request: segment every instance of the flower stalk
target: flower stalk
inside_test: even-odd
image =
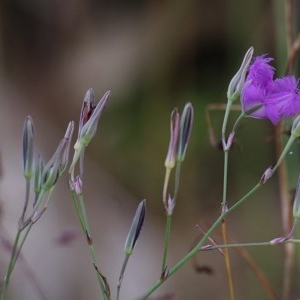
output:
[[[165,163],[166,170],[163,191],[163,203],[165,207],[166,215],[166,220],[165,241],[162,259],[161,274],[161,278],[164,278],[168,272],[167,267],[167,258],[170,242],[170,238],[172,219],[173,212],[176,204],[176,201],[179,188],[180,175],[181,165],[185,158],[186,153],[190,138],[193,125],[194,113],[193,107],[191,103],[187,103],[184,108],[181,118],[176,108],[171,114],[170,123],[170,139],[168,151]],[[173,196],[167,194],[171,172],[176,165],[175,180]]]

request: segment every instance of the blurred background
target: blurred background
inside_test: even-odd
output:
[[[35,122],[37,150],[47,159],[51,156],[70,119],[78,122],[82,100],[88,88],[93,88],[98,100],[108,89],[113,93],[100,122],[98,131],[86,154],[84,193],[99,264],[111,285],[113,298],[123,257],[123,246],[136,206],[140,200],[147,198],[147,213],[144,228],[125,275],[122,290],[123,299],[136,299],[159,277],[164,234],[165,216],[161,198],[164,176],[164,162],[169,141],[169,120],[172,109],[177,106],[181,112],[186,102],[191,102],[195,110],[195,121],[187,156],[182,168],[181,184],[172,229],[170,256],[168,262],[170,266],[184,256],[201,234],[196,224],[204,230],[219,216],[222,193],[223,169],[223,153],[209,144],[208,129],[205,117],[205,107],[211,103],[225,103],[228,83],[237,70],[247,49],[254,45],[256,56],[265,53],[276,58],[274,64],[281,76],[284,72],[286,57],[286,43],[284,17],[284,1],[277,0],[227,1],[190,0],[158,1],[96,1],[12,0],[0,2],[0,142],[1,176],[0,189],[1,219],[0,276],[4,276],[9,254],[4,242],[13,240],[23,203],[25,185],[22,177],[21,146],[23,120],[30,114]],[[100,299],[99,289],[84,238],[79,230],[69,196],[66,177],[61,180],[45,215],[34,227],[24,247],[23,257],[13,274],[8,299],[41,300]],[[274,129],[268,121],[248,119],[244,124],[242,132],[230,158],[229,173],[229,204],[233,203],[249,190],[259,179],[264,170],[275,162]],[[167,296],[171,299],[229,299],[223,256],[217,251],[202,254],[184,267],[156,291],[155,297]],[[228,218],[229,237],[239,242],[266,241],[282,234],[280,207],[277,182],[275,177],[271,182]],[[266,292],[238,252],[231,251],[236,299],[268,299]],[[277,294],[281,294],[282,285],[283,247],[248,249],[250,253],[271,283]],[[219,140],[223,111],[211,111],[215,133]],[[293,299],[300,294],[296,281],[300,268],[294,268]],[[75,238],[68,242],[61,242],[62,235],[71,232]],[[196,264],[205,265],[212,272],[198,273]],[[220,235],[216,231],[215,240],[221,243]],[[298,162],[297,157],[291,153],[290,158]]]

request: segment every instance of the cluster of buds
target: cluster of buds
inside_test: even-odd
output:
[[[31,117],[27,116],[24,123],[23,132],[23,172],[26,182],[26,195],[22,214],[19,223],[19,228],[21,229],[25,228],[28,224],[36,222],[42,215],[48,205],[49,197],[45,198],[45,193],[53,189],[58,179],[64,172],[67,166],[69,159],[69,153],[74,127],[74,122],[70,122],[63,138],[60,142],[55,152],[45,165],[44,161],[40,153],[36,158],[34,154],[34,125]],[[35,198],[33,202],[33,210],[29,217],[26,216],[30,195],[31,180],[33,183],[33,189],[35,194]]]

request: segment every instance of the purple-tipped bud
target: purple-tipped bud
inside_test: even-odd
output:
[[[232,102],[236,101],[239,97],[241,93],[241,91],[245,83],[245,80],[246,74],[253,56],[254,48],[250,47],[246,53],[244,57],[243,61],[238,71],[234,76],[231,81],[228,88],[227,95],[227,99]]]
[[[187,103],[184,108],[183,112],[180,119],[179,139],[178,141],[177,160],[181,162],[184,160],[191,133],[192,129],[194,116],[194,112],[193,107],[191,103]]]
[[[34,158],[33,160],[34,152],[34,126],[32,118],[29,116],[27,116],[24,123],[23,132],[23,171],[25,178],[26,178],[30,179],[33,174],[33,164]]]
[[[177,109],[176,108],[172,111],[170,121],[170,139],[168,151],[167,156],[165,162],[165,167],[170,169],[174,168],[175,164],[177,147],[177,144],[179,132],[179,119],[180,117]]]
[[[82,128],[87,122],[90,118],[96,106],[94,92],[92,88],[90,88],[86,93],[82,106],[81,111],[79,124],[78,137],[80,137],[81,132]]]
[[[46,191],[53,187],[57,181],[58,177],[62,175],[66,168],[68,163],[70,145],[73,131],[74,127],[74,122],[70,122],[66,131],[64,138],[60,142],[55,152],[52,157],[45,166],[42,175],[43,184],[42,185],[42,189],[46,190]]]
[[[146,201],[144,198],[144,200],[140,202],[135,213],[135,215],[125,243],[124,250],[127,256],[131,255],[134,249],[136,243],[138,239],[144,222],[145,216],[146,205]]]
[[[82,123],[82,128],[81,128],[79,137],[77,142],[85,147],[89,144],[91,140],[94,136],[97,130],[98,122],[102,112],[110,96],[110,91],[107,91],[104,95],[99,102],[96,107],[92,107],[85,116],[86,117]]]

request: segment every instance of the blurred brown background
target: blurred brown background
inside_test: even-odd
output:
[[[164,230],[164,213],[161,198],[164,175],[164,163],[169,137],[169,115],[174,106],[182,110],[185,102],[191,101],[195,109],[195,122],[190,145],[182,171],[180,193],[174,217],[169,264],[174,264],[188,251],[199,232],[195,225],[205,229],[219,214],[221,201],[223,154],[209,145],[204,111],[207,104],[225,102],[228,83],[238,68],[245,51],[253,44],[256,54],[267,53],[276,58],[276,66],[282,75],[286,59],[283,1],[256,0],[250,1],[229,0],[225,1],[192,0],[158,1],[83,1],[11,0],[0,2],[0,100],[1,210],[2,238],[13,239],[23,200],[24,186],[21,170],[21,136],[24,117],[29,114],[34,118],[37,137],[37,148],[47,159],[52,154],[69,120],[78,120],[82,100],[87,89],[92,87],[98,99],[108,90],[112,91],[111,99],[103,115],[98,132],[87,152],[84,192],[93,235],[102,270],[107,276],[114,294],[123,255],[123,245],[137,203],[143,198],[147,199],[147,215],[142,234],[125,274],[122,291],[123,299],[136,299],[159,277]],[[18,265],[12,277],[9,299],[42,300],[40,290],[48,300],[101,299],[83,236],[79,233],[74,242],[64,247],[57,243],[57,238],[67,230],[76,230],[77,224],[64,177],[46,214],[33,229],[24,248],[24,262]],[[274,163],[273,130],[268,122],[248,120],[230,161],[229,182],[229,203],[233,203],[253,186],[267,167]],[[237,241],[262,241],[269,240],[281,234],[280,207],[275,179],[228,219],[229,235]],[[160,288],[155,295],[175,294],[176,299],[228,299],[228,290],[223,259],[219,252],[200,254],[197,261],[213,268],[213,275],[198,274],[189,263]],[[231,252],[237,299],[267,299],[266,293],[245,262],[235,251]],[[282,247],[249,250],[280,296],[282,286]],[[3,244],[0,250],[0,275],[4,276],[8,255]],[[222,112],[212,112],[216,132],[219,138]],[[299,296],[300,288],[293,284],[292,294]],[[295,268],[295,281],[300,270]]]

